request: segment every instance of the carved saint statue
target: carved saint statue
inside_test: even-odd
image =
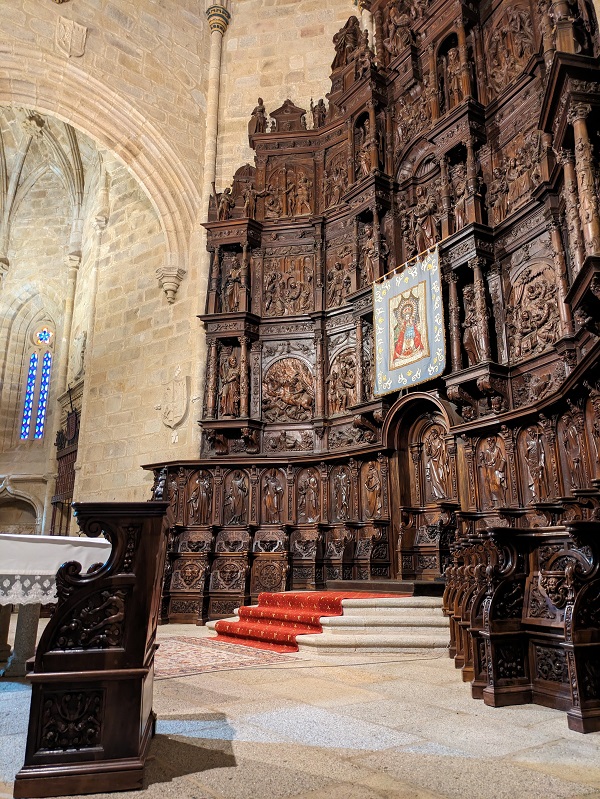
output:
[[[454,168],[453,175],[453,183],[455,199],[454,206],[454,221],[455,231],[462,229],[467,223],[467,211],[466,207],[467,193],[467,189],[466,168],[464,164],[459,164]]]
[[[348,472],[341,467],[335,474],[333,487],[335,515],[338,520],[346,520],[349,516],[350,488],[350,480]]]
[[[336,261],[331,269],[327,272],[327,303],[328,307],[337,307],[341,305],[345,296],[350,292],[350,277],[346,272],[342,262]]]
[[[310,215],[312,211],[310,203],[310,190],[312,183],[305,175],[301,175],[298,179],[298,184],[296,192],[295,205],[295,215]]]
[[[375,277],[376,245],[373,226],[369,224],[365,226],[365,236],[361,250],[363,258],[363,273],[365,286],[373,283]]]
[[[259,97],[257,106],[253,109],[250,121],[248,125],[248,135],[265,133],[267,121],[266,110],[262,98]]]
[[[232,191],[231,187],[226,187],[224,191],[218,196],[217,213],[217,217],[218,221],[225,221],[230,218],[232,209],[235,205],[235,200],[232,195]]]
[[[366,518],[373,519],[380,517],[382,508],[382,490],[381,479],[378,464],[373,461],[369,463],[365,482],[366,500]]]
[[[232,476],[229,489],[225,494],[224,505],[226,512],[226,524],[244,524],[246,521],[246,499],[248,492],[248,481],[245,475],[240,470],[236,470]]]
[[[437,206],[435,200],[429,197],[425,186],[418,186],[416,190],[416,204],[411,208],[412,213],[416,246],[418,252],[422,252],[434,246],[437,240],[437,220],[435,214]]]
[[[236,417],[239,412],[240,390],[240,370],[237,359],[236,354],[232,354],[222,363],[221,372],[221,391],[219,412],[221,418],[230,417]]]
[[[318,482],[317,478],[313,472],[309,472],[298,485],[299,502],[298,506],[300,517],[309,523],[317,522],[320,518],[319,507],[319,501]]]
[[[469,366],[477,365],[482,361],[483,353],[481,344],[475,304],[475,297],[473,285],[466,285],[463,291],[463,298],[465,314],[464,322],[462,324],[464,329],[463,338],[463,344]]]
[[[387,36],[383,42],[384,46],[392,56],[396,56],[406,47],[412,43],[411,17],[403,2],[396,0],[392,0],[388,7],[388,17]]]
[[[562,437],[569,469],[569,475],[571,488],[576,489],[583,487],[583,478],[582,457],[580,437],[580,433],[574,420],[569,416],[567,416]]]
[[[493,179],[489,187],[488,194],[488,206],[492,212],[492,225],[499,225],[506,217],[508,206],[508,184],[503,170],[496,166],[493,170]]]
[[[345,66],[349,63],[360,42],[361,36],[361,32],[359,22],[356,16],[351,16],[341,30],[333,36],[333,42],[336,54],[331,67],[332,71]]]
[[[283,488],[275,470],[272,470],[266,474],[263,489],[263,495],[265,518],[266,523],[281,523],[281,513],[283,497]]]
[[[232,255],[228,260],[230,265],[223,289],[222,300],[223,311],[228,312],[234,312],[239,310],[241,282],[241,264],[236,256]]]
[[[484,483],[489,501],[492,507],[504,506],[506,501],[506,459],[496,436],[489,436],[487,439],[487,446],[480,454],[480,466],[483,470]]]
[[[439,428],[434,426],[426,440],[424,448],[426,457],[425,474],[431,488],[431,494],[434,500],[440,500],[448,497],[449,459],[444,438]]]
[[[313,122],[313,128],[316,129],[323,127],[326,121],[327,110],[323,98],[319,99],[316,105],[313,104],[313,101],[311,97],[310,111],[311,111]]]
[[[268,195],[268,191],[263,191],[259,192],[251,186],[247,186],[243,192],[244,206],[244,217],[251,219],[255,219],[256,211],[256,199],[260,197],[264,197]]]
[[[449,50],[447,55],[446,74],[449,108],[453,108],[461,102],[463,98],[460,73],[461,71],[458,49],[454,47]]]
[[[527,470],[528,486],[531,492],[533,501],[541,501],[548,497],[549,492],[545,453],[542,435],[536,427],[529,427],[526,432],[524,457]]]

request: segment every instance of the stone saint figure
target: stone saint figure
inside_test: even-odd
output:
[[[437,427],[433,427],[430,434],[425,443],[426,467],[426,480],[430,483],[432,496],[434,500],[445,499],[448,495],[448,488],[449,466],[447,453],[444,439],[440,431]]]
[[[283,497],[283,488],[274,470],[267,474],[264,485],[264,506],[266,521],[268,523],[281,523],[281,509]]]
[[[542,436],[539,431],[534,427],[529,427],[526,433],[525,448],[524,456],[527,469],[528,486],[531,492],[533,501],[539,501],[547,498],[549,492],[545,457],[545,453]]]
[[[487,448],[483,449],[480,455],[480,466],[484,472],[484,482],[489,500],[490,500],[492,508],[505,505],[506,497],[506,460],[496,436],[491,436],[487,438]]]
[[[381,487],[381,479],[379,470],[375,462],[370,462],[365,482],[367,504],[366,511],[367,518],[371,519],[378,518],[381,514],[382,504]]]
[[[238,364],[237,357],[233,354],[223,362],[221,370],[221,391],[219,412],[221,417],[234,417],[238,416],[240,396],[240,370]]]
[[[248,492],[248,484],[246,476],[240,470],[236,470],[232,476],[229,490],[226,494],[224,504],[228,512],[227,524],[244,524],[246,513],[245,502]]]
[[[318,482],[316,476],[310,472],[298,486],[299,498],[299,510],[301,515],[305,518],[306,522],[311,523],[319,520],[319,511]]]

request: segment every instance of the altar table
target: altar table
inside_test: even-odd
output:
[[[8,663],[4,670],[0,670],[0,676],[11,677],[24,676],[26,661],[34,654],[41,604],[51,603],[56,600],[55,574],[63,563],[75,561],[81,564],[83,573],[93,565],[106,562],[111,550],[111,543],[104,539],[94,539],[71,536],[51,536],[0,534],[0,661],[5,660],[9,654]],[[11,655],[7,640],[12,605],[18,605],[19,609],[14,650]]]

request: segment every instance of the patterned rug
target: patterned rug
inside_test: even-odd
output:
[[[179,636],[160,639],[160,645],[155,657],[155,679],[167,679],[193,675],[201,673],[283,663],[295,658],[291,656],[222,642],[214,639]]]

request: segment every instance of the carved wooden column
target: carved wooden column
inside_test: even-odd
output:
[[[259,419],[261,415],[260,397],[261,393],[261,353],[262,345],[260,341],[254,341],[251,346],[251,391],[250,395],[251,403],[251,412],[252,418]]]
[[[385,113],[386,135],[386,139],[387,143],[385,153],[385,172],[389,175],[394,174],[394,161],[393,156],[394,144],[393,121],[392,112],[391,108],[387,108]]]
[[[442,155],[439,159],[440,171],[440,191],[442,211],[441,220],[441,237],[443,239],[450,235],[452,231],[450,225],[451,217],[452,199],[450,193],[450,188],[448,174],[448,164],[446,155]]]
[[[578,207],[578,200],[574,156],[572,151],[563,148],[557,153],[558,161],[563,167],[563,175],[564,179],[563,196],[565,204],[565,214],[567,225],[569,248],[571,254],[573,277],[582,269],[584,258],[584,249]]]
[[[577,103],[571,107],[568,116],[568,121],[573,125],[575,144],[575,169],[577,177],[579,200],[579,210],[582,228],[586,255],[594,255],[600,253],[600,220],[598,214],[598,206],[595,187],[594,172],[592,157],[592,151],[587,128],[586,119],[591,112],[591,105],[583,103]]]
[[[209,284],[209,293],[207,307],[208,313],[216,313],[221,311],[221,307],[219,295],[220,261],[220,246],[214,246],[211,251],[211,264]]]
[[[248,350],[248,346],[249,340],[247,336],[239,336],[240,350],[240,418],[247,418],[249,414],[249,396],[250,392],[249,387]]]
[[[375,34],[375,50],[378,62],[384,67],[386,64],[386,51],[383,45],[384,35],[384,30],[383,13],[381,9],[377,9],[374,16],[375,26],[374,30]]]
[[[324,336],[324,331],[320,325],[315,330],[315,350],[316,354],[315,367],[315,415],[319,418],[323,418],[326,411],[326,405],[324,371],[326,356],[326,350]]]
[[[348,175],[348,185],[353,185],[356,179],[354,155],[355,143],[354,139],[355,139],[354,133],[355,133],[353,121],[352,119],[348,119],[347,123],[348,139],[348,155],[347,159]]]
[[[549,455],[549,476],[552,487],[548,500],[555,499],[565,495],[565,488],[561,487],[560,482],[561,470],[557,456],[556,447],[557,440],[556,435],[555,421],[540,413],[539,422],[548,446],[547,451]]]
[[[463,18],[461,14],[455,21],[457,33],[461,78],[461,87],[464,99],[471,97],[471,87],[470,68],[468,54],[467,50],[466,35]]]
[[[380,254],[381,246],[381,236],[380,209],[376,202],[373,208],[373,232],[375,255],[374,273],[373,277],[376,281],[382,274]],[[366,277],[366,268],[365,270],[365,279]]]
[[[550,15],[555,23],[555,46],[558,51],[575,54],[576,50],[576,43],[573,28],[573,18],[570,3],[566,0],[558,0],[552,3],[550,10]]]
[[[451,359],[452,371],[455,372],[462,369],[462,365],[460,315],[460,307],[458,299],[457,284],[457,274],[451,271],[446,277],[449,288],[449,321],[451,349]]]
[[[250,248],[247,242],[243,244],[242,265],[240,276],[242,289],[239,310],[243,312],[246,312],[250,310],[250,282],[249,278],[250,274]]]
[[[360,263],[360,257],[359,220],[355,216],[353,226],[353,258],[351,276],[351,292],[357,291],[361,286]]]
[[[550,233],[552,254],[555,265],[557,289],[558,308],[561,322],[562,334],[564,336],[572,335],[574,331],[571,309],[565,300],[569,289],[566,263],[561,234],[560,227],[556,219],[552,218],[547,223],[547,229]]]
[[[360,317],[356,322],[356,346],[355,350],[356,364],[356,383],[357,403],[361,403],[364,399],[363,374],[363,339],[362,320]]]
[[[375,107],[375,102],[371,100],[367,102],[367,107],[369,115],[370,139],[371,139],[370,146],[371,168],[372,172],[374,168],[379,169],[379,153],[378,146],[377,123]]]
[[[482,35],[480,26],[473,26],[473,35],[475,51],[475,57],[477,81],[477,92],[478,100],[485,106],[489,101],[487,86],[487,79],[485,67],[485,61],[483,51],[483,46]]]
[[[220,466],[216,466],[214,470],[214,489],[215,493],[214,508],[214,523],[218,526],[222,524],[223,520],[223,508],[224,504],[223,487],[223,480],[224,476],[222,468]]]
[[[317,225],[315,233],[315,288],[316,292],[315,301],[315,311],[321,311],[326,308],[325,285],[325,261],[323,231],[322,225]]]
[[[217,383],[218,369],[218,340],[212,339],[209,345],[209,351],[207,369],[206,392],[206,419],[214,419],[216,416]]]
[[[546,0],[539,0],[538,5],[538,10],[540,14],[540,30],[542,38],[542,42],[545,65],[547,70],[551,67],[554,56],[555,46],[554,25],[550,13],[550,3]]]
[[[440,114],[439,101],[439,89],[436,64],[435,52],[435,48],[432,43],[428,48],[429,72],[430,94],[430,109],[432,122],[438,119]]]
[[[260,520],[260,495],[259,474],[256,466],[252,466],[250,472],[249,518],[249,523],[253,525],[259,524]]]
[[[374,33],[374,22],[370,7],[370,0],[358,0],[358,4],[361,14],[361,22],[363,30],[367,30],[369,33],[369,39],[373,45]]]
[[[489,316],[487,306],[485,287],[482,270],[483,260],[479,257],[475,257],[468,262],[473,270],[474,280],[474,289],[475,311],[482,347],[483,360],[491,360],[491,348],[488,323]]]

